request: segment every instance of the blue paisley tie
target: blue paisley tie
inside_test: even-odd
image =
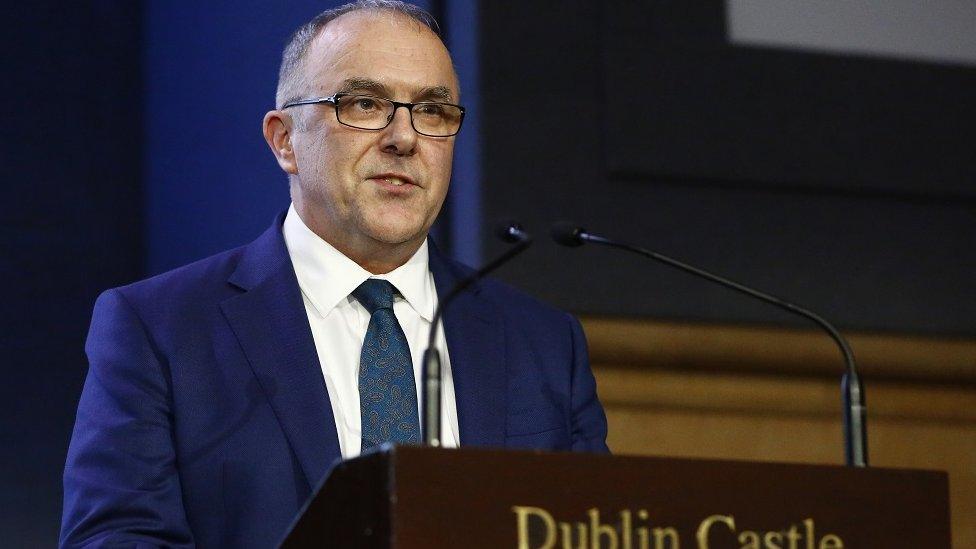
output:
[[[397,443],[419,443],[421,439],[417,403],[416,388],[410,351],[405,335],[394,314],[393,307],[395,289],[389,281],[369,278],[351,293],[371,314],[361,353],[359,375],[362,436],[362,451],[387,441]]]

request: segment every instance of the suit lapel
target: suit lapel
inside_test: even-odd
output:
[[[316,487],[331,463],[341,457],[334,417],[296,277],[281,234],[281,216],[274,225],[247,248],[230,282],[246,291],[221,303],[225,317],[239,340],[253,372],[275,412],[277,418],[300,463],[310,487]]]
[[[481,294],[481,285],[475,284],[452,301],[443,313],[444,325],[455,391],[461,445],[503,447],[505,440],[506,380],[503,324],[492,303]],[[430,250],[430,268],[434,276],[438,296],[442,299],[467,272],[443,257],[432,244]]]

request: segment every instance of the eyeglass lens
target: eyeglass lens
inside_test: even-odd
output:
[[[394,104],[388,100],[366,95],[339,96],[336,106],[336,110],[339,122],[359,129],[381,129],[387,126],[392,118],[395,108]],[[453,136],[459,129],[462,115],[460,107],[442,103],[417,103],[411,110],[411,118],[414,129],[419,133],[430,136]]]

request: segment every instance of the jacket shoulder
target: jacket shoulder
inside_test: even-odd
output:
[[[237,267],[246,246],[240,246],[148,278],[105,291],[121,294],[130,305],[137,309],[151,314],[176,307],[184,307],[212,303],[226,298],[237,293],[228,280]]]
[[[493,277],[489,276],[477,282],[477,287],[480,293],[497,307],[502,314],[507,317],[531,318],[535,321],[547,320],[564,322],[568,319],[573,319],[572,315],[536,298],[522,290]],[[446,259],[447,264],[459,280],[474,273],[475,269],[451,259]]]
[[[541,320],[541,318],[550,318],[554,320],[565,320],[570,314],[525,292],[525,291],[493,278],[484,280],[483,290],[488,297],[506,312],[516,312],[522,315],[532,315],[534,320]]]

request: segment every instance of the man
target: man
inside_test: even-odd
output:
[[[436,300],[470,271],[441,256],[426,236],[444,200],[450,176],[454,137],[460,127],[459,87],[448,52],[433,31],[430,17],[412,6],[391,2],[364,2],[322,14],[297,32],[283,57],[276,108],[264,118],[264,135],[291,184],[292,208],[253,243],[145,281],[103,293],[96,305],[87,346],[90,365],[66,465],[62,545],[267,547],[276,544],[334,461],[354,456],[385,441],[418,443],[417,382],[420,358]],[[445,358],[444,444],[605,452],[606,423],[588,364],[583,333],[575,320],[501,284],[487,281],[460,295],[447,312],[439,346]]]

